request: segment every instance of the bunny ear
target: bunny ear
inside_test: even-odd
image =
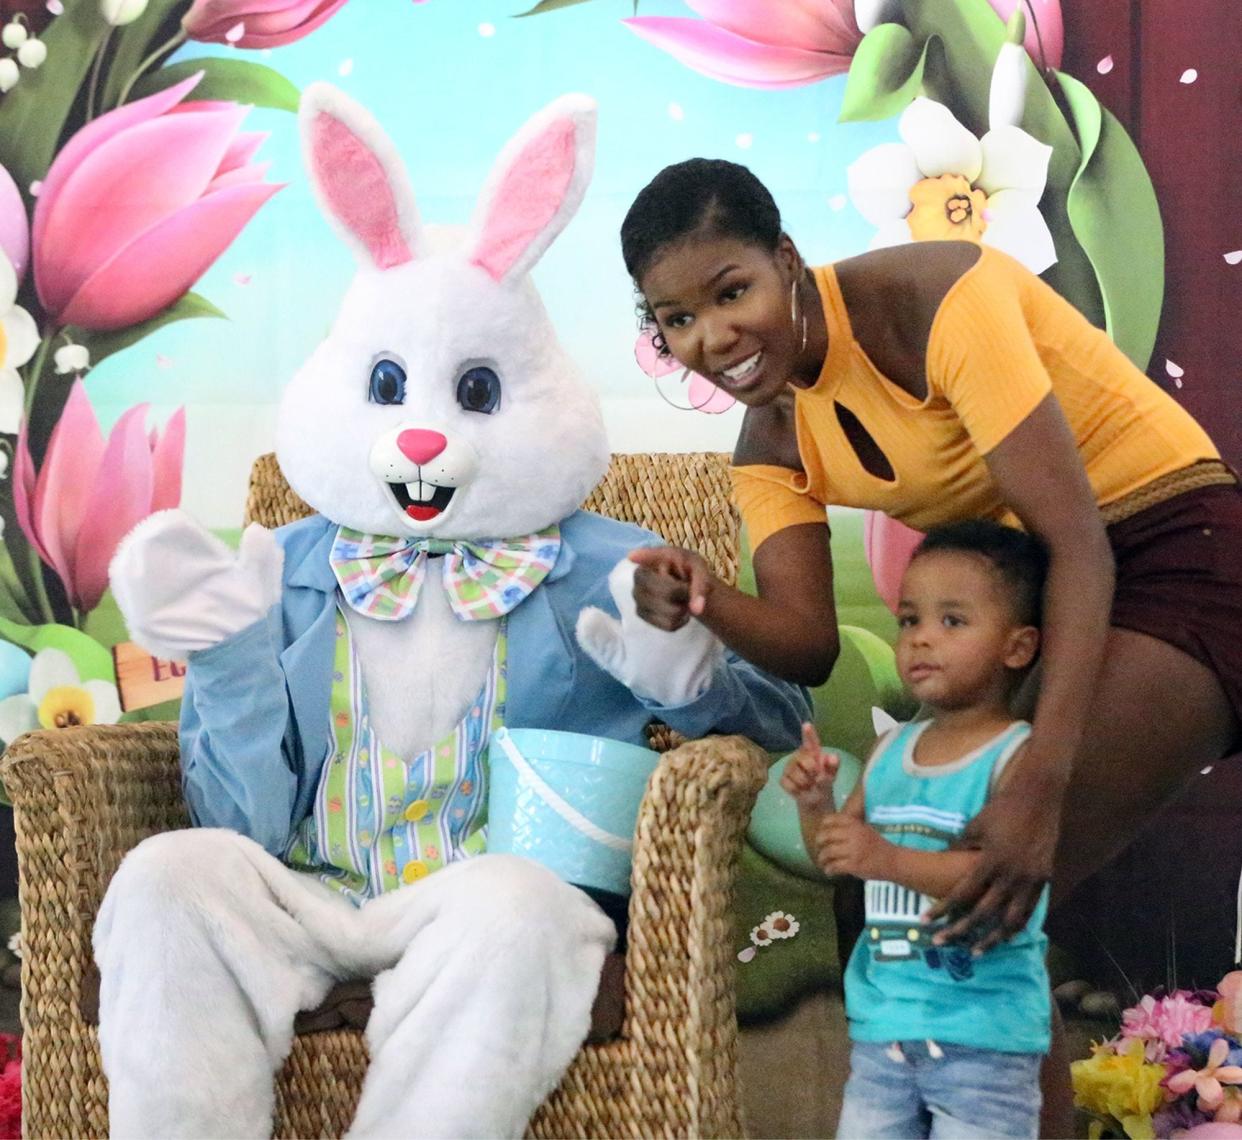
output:
[[[369,112],[342,92],[326,83],[314,83],[305,89],[298,109],[304,157],[320,207],[334,221],[359,258],[383,270],[411,261],[418,255],[419,221],[415,199],[394,146]]]
[[[511,139],[498,158],[481,195],[474,218],[474,236],[469,259],[499,282],[515,280],[528,272],[576,212],[593,171],[596,101],[584,95],[565,95],[537,114]]]

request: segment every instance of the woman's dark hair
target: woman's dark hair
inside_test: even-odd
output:
[[[1049,559],[1047,548],[1041,539],[1020,530],[987,520],[968,520],[932,528],[915,550],[913,558],[937,551],[959,552],[976,554],[988,560],[998,572],[1008,588],[1016,617],[1024,625],[1041,626],[1042,597]]]
[[[782,231],[779,211],[769,191],[748,168],[725,160],[694,158],[663,168],[637,196],[621,224],[621,249],[626,268],[637,285],[663,247],[698,231],[708,236],[734,237],[775,251]]]

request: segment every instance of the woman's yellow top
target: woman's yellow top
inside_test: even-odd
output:
[[[795,390],[795,423],[803,473],[777,466],[749,465],[732,468],[736,498],[754,550],[771,534],[790,525],[824,521],[827,504],[877,509],[919,530],[964,518],[987,517],[1015,525],[1019,522],[1002,501],[983,459],[1053,391],[1071,427],[1099,505],[1109,504],[1167,473],[1220,455],[1206,434],[1186,411],[1142,373],[1110,340],[1049,286],[1005,254],[983,247],[981,257],[946,292],[931,326],[926,359],[927,398],[919,400],[882,375],[855,339],[833,265],[814,270],[828,330],[828,354],[814,386]],[[865,470],[841,426],[836,404],[853,414],[888,460],[895,478],[886,479]]]

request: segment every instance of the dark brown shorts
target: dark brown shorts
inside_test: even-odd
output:
[[[1242,724],[1242,488],[1236,485],[1214,485],[1176,495],[1107,528],[1116,561],[1116,587],[1111,619],[1112,625],[1144,633],[1169,643],[1212,669],[1219,678],[1236,715]]]

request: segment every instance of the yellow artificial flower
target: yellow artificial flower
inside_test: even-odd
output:
[[[985,214],[988,202],[987,195],[981,190],[973,187],[963,175],[945,174],[937,177],[925,178],[916,183],[909,191],[912,208],[906,219],[913,240],[966,240],[979,244],[988,225]]]
[[[1131,1140],[1149,1140],[1154,1134],[1150,1115],[1166,1100],[1161,1083],[1167,1072],[1165,1065],[1145,1062],[1143,1042],[1136,1038],[1127,1041],[1117,1053],[1107,1046],[1094,1046],[1092,1057],[1074,1062],[1071,1069],[1076,1105],[1091,1112],[1117,1120]]]

